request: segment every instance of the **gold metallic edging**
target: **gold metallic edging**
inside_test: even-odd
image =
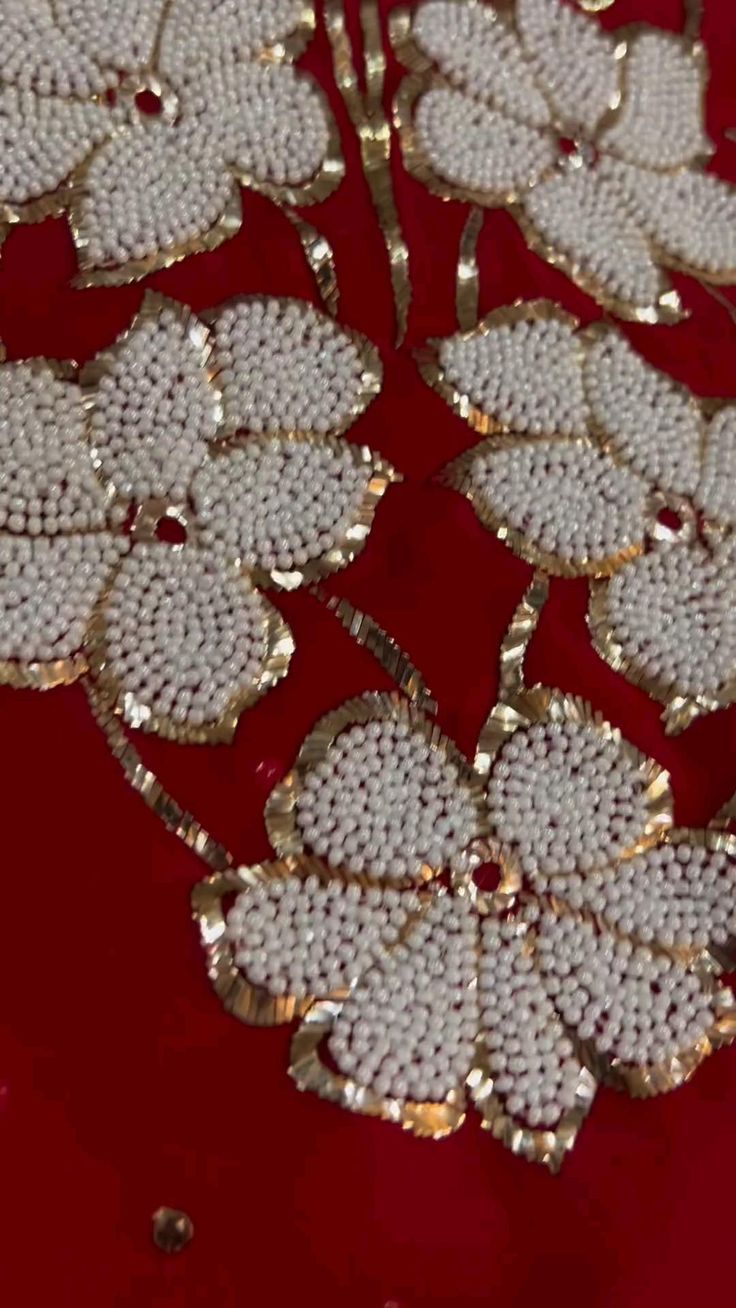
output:
[[[397,331],[396,344],[400,345],[405,337],[411,296],[411,281],[409,273],[409,252],[404,238],[394,195],[391,168],[391,129],[382,104],[384,78],[386,65],[382,45],[379,11],[374,0],[365,0],[361,7],[364,58],[366,73],[366,97],[361,95],[356,77],[353,48],[345,20],[344,7],[340,0],[325,0],[325,23],[332,50],[334,74],[359,143],[364,174],[387,251],[394,301]]]
[[[437,704],[427,687],[422,675],[393,638],[369,615],[355,608],[346,599],[334,596],[327,597],[317,589],[314,593],[338,619],[356,643],[370,652],[398,686],[402,693],[424,713],[432,715],[437,712]]]
[[[292,209],[285,205],[281,209],[295,229],[299,237],[303,252],[314,277],[324,307],[331,316],[336,317],[339,305],[339,288],[333,248],[325,235],[321,233]]]
[[[479,835],[484,834],[487,826],[486,811],[481,785],[472,767],[449,738],[413,704],[396,692],[368,692],[345,702],[338,708],[322,717],[304,741],[291,771],[272,791],[267,801],[264,816],[269,841],[280,858],[303,855],[304,849],[296,818],[296,807],[306,774],[329,756],[329,752],[338,736],[348,727],[379,721],[394,721],[407,724],[413,731],[420,733],[435,751],[458,768],[460,787],[475,806]],[[413,877],[375,879],[375,883],[400,888],[415,886],[423,881],[430,881],[444,870],[424,863]]]
[[[93,683],[88,678],[84,683],[94,718],[104,734],[109,748],[122,769],[129,783],[168,830],[172,833],[214,870],[220,871],[231,865],[232,858],[228,851],[208,833],[194,817],[180,806],[164,788],[156,775],[145,766],[138,752],[128,739],[120,721],[111,707],[102,699]]]
[[[677,734],[684,730],[699,716],[727,707],[736,700],[736,674],[726,683],[717,695],[690,695],[682,693],[672,683],[648,673],[633,659],[629,658],[615,635],[608,609],[608,581],[600,580],[591,582],[587,621],[593,645],[597,653],[615,672],[620,673],[632,684],[639,687],[665,707],[662,717],[666,734]]]
[[[566,1110],[554,1129],[536,1129],[523,1124],[510,1115],[503,1102],[493,1091],[494,1080],[488,1069],[485,1053],[480,1052],[475,1066],[468,1079],[472,1100],[481,1117],[482,1126],[515,1155],[529,1161],[543,1164],[554,1174],[558,1173],[567,1154],[572,1150],[581,1127],[589,1113],[598,1087],[596,1080],[586,1066],[581,1067],[576,1088],[574,1108]],[[482,1043],[479,1038],[478,1045],[480,1051]]]
[[[16,689],[46,690],[74,683],[88,671],[87,662],[83,655],[77,654],[69,657],[48,662],[34,660],[27,662],[20,660],[0,660],[0,684]]]
[[[310,1008],[293,1037],[291,1045],[289,1073],[301,1091],[312,1091],[322,1098],[352,1111],[398,1124],[419,1137],[441,1139],[456,1131],[465,1120],[465,1096],[461,1088],[451,1091],[443,1102],[422,1102],[379,1097],[376,1093],[328,1067],[320,1058],[320,1048],[328,1036],[340,1011],[341,1003],[321,1001]]]
[[[295,646],[291,631],[277,610],[258,592],[258,598],[264,607],[265,651],[261,673],[254,686],[238,691],[216,723],[197,726],[176,723],[168,716],[156,714],[126,691],[111,667],[106,640],[105,606],[114,581],[98,604],[86,635],[86,650],[90,674],[95,684],[96,693],[103,702],[128,725],[148,733],[154,733],[164,739],[187,744],[209,744],[228,743],[233,739],[241,714],[286,675]],[[240,578],[244,586],[248,585],[246,578]]]
[[[478,206],[472,206],[469,211],[460,241],[456,282],[456,314],[459,326],[463,330],[473,329],[478,319],[479,295],[479,272],[477,256],[477,245],[484,219],[484,210]]]

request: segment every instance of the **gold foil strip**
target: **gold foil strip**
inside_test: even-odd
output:
[[[458,323],[462,330],[472,329],[478,321],[479,293],[479,272],[477,258],[477,244],[484,218],[484,212],[479,206],[472,206],[468,214],[460,242],[456,286],[456,311]]]
[[[615,0],[577,0],[578,6],[585,11],[591,13],[595,13],[602,12],[609,8],[614,4]]]
[[[539,571],[534,576],[514,614],[503,639],[500,652],[499,699],[504,700],[511,696],[521,694],[524,688],[524,665],[527,651],[537,627],[541,613],[549,594],[549,579]]]
[[[343,4],[338,0],[326,0],[325,21],[331,44],[335,77],[359,141],[364,172],[388,255],[397,326],[397,345],[401,345],[406,333],[411,293],[408,249],[404,240],[394,197],[391,170],[391,129],[382,105],[383,77],[385,69],[378,12],[375,0],[364,0],[362,11],[367,92],[364,99],[360,92],[355,71],[352,44],[346,25]]]
[[[683,7],[685,11],[685,20],[683,32],[685,36],[693,41],[699,40],[701,31],[703,15],[703,0],[683,0]]]
[[[580,1129],[591,1108],[597,1089],[596,1079],[586,1067],[581,1068],[575,1092],[575,1106],[565,1111],[555,1129],[542,1129],[532,1128],[510,1116],[504,1102],[493,1091],[493,1079],[488,1069],[485,1055],[481,1050],[477,1064],[467,1079],[473,1103],[481,1115],[483,1128],[489,1131],[515,1155],[528,1161],[544,1164],[554,1175],[559,1171],[567,1153],[573,1148]]]
[[[369,651],[400,688],[401,692],[423,712],[433,714],[437,712],[437,705],[427,687],[421,674],[397,643],[371,616],[355,608],[346,600],[335,596],[326,597],[317,589],[316,594],[337,617],[343,626],[357,643]]]
[[[419,1137],[440,1139],[457,1130],[465,1120],[465,1096],[461,1087],[451,1092],[444,1101],[433,1103],[379,1097],[374,1091],[331,1069],[321,1058],[320,1052],[342,1007],[338,1002],[325,1001],[312,1005],[292,1038],[289,1072],[300,1090],[313,1092],[322,1098],[355,1112],[398,1124]]]
[[[314,276],[322,302],[329,313],[333,316],[337,314],[339,302],[339,289],[333,249],[327,238],[293,210],[286,206],[282,210],[296,230],[306,259]]]
[[[689,726],[698,716],[724,708],[736,701],[736,676],[732,677],[715,696],[703,694],[695,696],[682,693],[673,683],[652,674],[624,653],[623,647],[615,635],[608,608],[608,588],[605,580],[591,582],[588,623],[593,645],[600,657],[616,672],[620,673],[664,706],[662,718],[666,734],[678,734]]]
[[[143,762],[138,752],[128,738],[115,712],[100,695],[94,684],[87,679],[84,684],[95,719],[105,735],[109,748],[122,768],[128,782],[166,827],[209,866],[217,871],[222,871],[232,863],[232,857],[224,847],[212,837],[192,815],[185,810],[168,794],[155,774]]]
[[[415,705],[396,692],[369,692],[344,702],[340,707],[321,718],[303,743],[293,769],[270,793],[265,809],[264,819],[270,843],[281,859],[300,856],[305,852],[296,817],[297,802],[307,773],[328,758],[331,747],[341,732],[353,725],[392,720],[404,723],[420,734],[441,757],[453,763],[458,769],[460,783],[476,809],[478,835],[486,834],[487,812],[482,787],[472,767],[456,747],[429,718],[425,717]],[[397,887],[411,886],[435,878],[444,869],[424,863],[414,878],[391,879],[390,884]]]
[[[108,653],[105,609],[110,590],[109,586],[97,607],[85,636],[85,645],[90,675],[94,682],[96,695],[129,726],[179,743],[194,744],[215,744],[232,742],[241,714],[286,675],[295,646],[291,631],[279,613],[264,597],[260,597],[265,610],[264,622],[265,652],[260,675],[253,685],[236,693],[216,722],[197,726],[176,722],[167,715],[157,714],[127,691],[113,670]],[[248,585],[247,579],[243,578],[243,585]]]
[[[80,653],[73,656],[48,662],[12,660],[0,660],[0,684],[16,689],[48,690],[59,686],[72,684],[87,672],[87,661]]]

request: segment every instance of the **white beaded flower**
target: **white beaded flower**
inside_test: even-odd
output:
[[[72,681],[90,669],[100,695],[131,725],[190,742],[231,739],[241,711],[286,673],[293,647],[290,631],[256,586],[293,589],[346,565],[362,547],[369,533],[375,506],[395,474],[368,449],[338,439],[380,388],[380,364],[373,347],[303,301],[250,297],[232,301],[210,314],[208,327],[182,306],[149,293],[132,328],[77,376],[74,370],[36,361],[0,364],[0,681],[43,688]]]
[[[586,291],[621,317],[645,322],[675,321],[683,315],[679,298],[661,269],[668,266],[714,282],[736,282],[736,197],[730,184],[702,168],[714,149],[704,129],[703,104],[707,70],[703,47],[687,38],[644,26],[614,34],[560,0],[518,0],[497,9],[479,0],[427,0],[412,11],[398,11],[392,25],[397,56],[414,71],[400,87],[396,108],[407,168],[436,193],[490,207],[505,206],[515,215],[531,248],[562,269]]]
[[[139,277],[201,249],[211,249],[238,230],[242,217],[238,184],[253,187],[280,202],[303,204],[323,199],[339,182],[343,172],[334,124],[321,92],[309,76],[295,72],[290,63],[306,45],[315,25],[314,8],[300,0],[43,0],[4,0],[2,49],[0,53],[0,227],[70,209],[83,284],[117,284]]]
[[[246,1022],[264,1025],[304,1019],[293,1040],[290,1072],[298,1084],[353,1109],[400,1123],[420,1135],[443,1136],[462,1124],[468,1090],[487,1127],[517,1153],[558,1168],[603,1080],[644,1096],[668,1090],[686,1080],[712,1049],[736,1036],[733,996],[705,972],[730,960],[736,923],[736,840],[721,833],[672,832],[669,778],[581,701],[537,686],[494,708],[481,736],[473,769],[432,723],[398,695],[368,694],[350,701],[316,725],[291,772],[269,797],[265,822],[280,862],[218,874],[197,886],[193,900],[210,960],[210,977],[229,1009]],[[495,890],[486,883],[493,863],[501,877]]]
[[[473,330],[430,343],[417,357],[424,377],[464,420],[486,438],[444,470],[444,480],[467,496],[482,521],[523,558],[553,574],[598,578],[592,584],[591,627],[603,657],[667,705],[667,729],[681,730],[695,715],[736,700],[736,574],[732,563],[736,544],[736,404],[701,400],[643,360],[614,328],[598,324],[580,331],[578,321],[547,301],[522,302],[494,311]]]

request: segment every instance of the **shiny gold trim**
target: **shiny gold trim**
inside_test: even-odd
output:
[[[316,16],[314,3],[309,0],[304,1],[297,25],[292,32],[280,41],[263,49],[258,56],[259,62],[286,63],[292,63],[303,54],[310,42],[316,29]]]
[[[282,210],[295,229],[299,237],[305,257],[313,274],[323,305],[332,316],[337,316],[339,301],[339,289],[334,252],[328,239],[287,205]]]
[[[80,653],[70,657],[48,662],[12,660],[0,660],[0,684],[16,689],[46,690],[74,683],[87,672],[87,661]]]
[[[457,1130],[465,1120],[465,1097],[462,1087],[450,1092],[444,1101],[435,1103],[383,1098],[349,1078],[329,1068],[320,1058],[320,1049],[329,1034],[341,1008],[339,1003],[324,1001],[312,1006],[292,1038],[289,1073],[301,1091],[312,1091],[322,1098],[352,1111],[398,1124],[419,1137],[440,1139]]]
[[[639,687],[665,707],[662,718],[666,734],[678,734],[690,725],[697,717],[726,707],[736,701],[736,674],[724,685],[717,695],[690,695],[680,692],[674,684],[649,673],[633,659],[626,655],[614,632],[607,604],[607,581],[598,581],[591,584],[590,596],[587,620],[594,648],[599,655],[615,672],[620,673],[632,684]]]
[[[500,854],[501,844],[492,834],[484,838],[473,839],[451,868],[451,889],[459,898],[466,897],[480,917],[504,914],[512,909],[521,890],[523,879],[519,867],[502,867]],[[495,890],[489,891],[481,889],[473,879],[477,870],[486,863],[495,863],[499,869],[499,883]]]
[[[396,692],[368,692],[346,702],[320,719],[302,744],[293,769],[272,791],[266,803],[264,818],[269,841],[281,859],[305,853],[296,818],[296,806],[307,773],[328,758],[331,747],[341,732],[353,725],[384,721],[402,722],[421,735],[442,758],[453,763],[459,770],[459,783],[476,809],[478,835],[484,835],[487,827],[487,813],[482,787],[471,766],[450,739],[413,704]],[[403,888],[429,881],[444,870],[424,863],[414,877],[372,879],[378,883]]]
[[[286,184],[271,183],[243,170],[231,168],[233,175],[242,187],[256,191],[282,206],[302,206],[320,203],[330,196],[337,188],[345,175],[345,165],[342,155],[340,133],[327,98],[321,87],[310,74],[302,73],[300,78],[310,82],[321,104],[328,127],[328,141],[326,154],[317,172],[304,183]]]
[[[456,285],[456,313],[459,326],[463,330],[471,330],[478,322],[479,290],[479,272],[477,258],[477,244],[484,220],[484,212],[479,206],[473,206],[469,211],[460,241]]]
[[[215,871],[222,871],[232,863],[232,857],[225,848],[210,835],[192,815],[185,810],[168,794],[155,774],[146,767],[136,749],[128,739],[118,717],[101,696],[93,683],[87,678],[84,684],[94,717],[104,734],[110,750],[122,768],[128,782],[169,831],[177,837]]]
[[[341,0],[327,0],[325,7],[325,22],[332,49],[334,75],[359,142],[364,173],[388,255],[397,327],[397,345],[401,345],[406,333],[411,294],[411,282],[409,272],[409,253],[403,235],[394,195],[391,170],[391,130],[382,102],[385,61],[382,48],[380,22],[375,0],[364,0],[362,12],[367,94],[364,100],[359,89],[354,66],[354,55]]]
[[[239,230],[242,222],[242,205],[239,191],[234,189],[221,216],[211,228],[190,241],[163,251],[159,250],[141,259],[134,259],[120,265],[100,267],[87,258],[86,252],[89,242],[82,229],[82,207],[85,191],[86,175],[92,158],[88,159],[73,177],[67,206],[80,269],[72,284],[79,288],[120,286],[143,278],[154,272],[167,268],[194,254],[215,249]]]
[[[351,328],[341,325],[338,330],[351,340],[357,350],[362,369],[360,392],[345,421],[329,431],[330,438],[343,435],[365,411],[376,396],[380,395],[383,378],[383,367],[380,354],[376,346],[361,333]],[[305,300],[295,297],[275,297],[258,294],[240,294],[229,298],[214,308],[201,313],[198,318],[213,334],[213,354],[210,379],[216,385],[222,368],[218,359],[217,326],[223,310],[254,303],[266,304],[270,300],[277,298],[281,306],[313,307]],[[225,412],[216,440],[225,441],[247,430],[244,426],[230,420]],[[281,436],[315,439],[315,434],[308,431],[285,430],[277,434]],[[255,434],[247,434],[248,441],[255,439]]]
[[[106,641],[105,607],[114,581],[98,604],[85,638],[89,670],[99,698],[128,725],[148,733],[154,733],[164,739],[190,744],[209,744],[228,743],[233,739],[241,714],[286,675],[295,646],[291,631],[279,613],[263,596],[258,596],[264,608],[266,647],[263,665],[258,681],[252,686],[237,693],[216,723],[197,726],[181,724],[164,715],[158,715],[124,688],[111,666]],[[247,578],[242,578],[243,586],[248,586]]]
[[[21,204],[0,203],[0,244],[7,234],[7,229],[15,225],[39,223],[50,217],[56,218],[63,215],[70,201],[71,189],[70,183],[64,181],[55,191]]]
[[[356,467],[368,470],[369,476],[353,520],[341,539],[324,554],[310,560],[302,566],[288,570],[278,568],[264,569],[259,566],[245,566],[238,557],[232,562],[258,586],[290,591],[315,582],[346,567],[360,554],[368,540],[378,505],[389,486],[401,480],[401,476],[384,460],[368,447],[349,444],[336,437],[310,433],[283,433],[277,438],[286,443],[299,443],[332,448],[348,452]],[[273,438],[270,434],[250,435],[245,436],[248,447],[258,444],[267,447]],[[214,457],[224,459],[235,446],[231,443],[215,453]]]
[[[265,880],[296,878],[304,880],[311,875],[317,875],[323,883],[332,879],[328,869],[317,858],[260,864],[219,872],[194,885],[191,896],[192,912],[199,929],[202,946],[206,953],[208,975],[214,989],[227,1011],[246,1024],[260,1027],[286,1024],[303,1015],[314,1001],[315,995],[299,999],[291,995],[273,996],[265,989],[250,982],[234,960],[233,948],[227,936],[224,901]],[[345,998],[345,992],[340,992],[329,998]]]
[[[502,700],[521,694],[525,687],[524,667],[527,651],[538,625],[540,616],[549,595],[549,580],[542,572],[536,572],[514,613],[501,645],[498,697]]]
[[[587,558],[579,562],[573,562],[540,549],[520,530],[507,523],[500,512],[496,511],[474,485],[472,471],[475,459],[500,450],[527,447],[532,441],[549,443],[555,441],[584,448],[593,444],[589,439],[551,436],[537,438],[499,435],[482,442],[456,459],[443,470],[443,481],[466,497],[473,506],[480,522],[511,548],[515,554],[533,566],[562,577],[595,577],[608,576],[619,570],[623,564],[643,553],[645,546],[646,518],[642,519],[640,541],[601,559]]]
[[[619,855],[618,862],[644,852],[660,842],[664,833],[673,823],[673,803],[669,774],[655,761],[645,756],[621,736],[621,731],[605,720],[602,714],[581,698],[537,685],[496,703],[481,730],[474,765],[477,776],[485,780],[491,773],[495,759],[504,745],[518,729],[524,730],[534,723],[567,723],[584,724],[592,728],[602,740],[612,742],[624,758],[636,768],[643,788],[647,817],[642,834],[634,844]],[[517,859],[511,848],[502,847],[500,853],[501,866],[513,873],[517,868]]]
[[[589,13],[598,13],[604,11],[613,6],[614,0],[575,0],[580,8]]]
[[[582,1067],[577,1082],[574,1108],[566,1111],[554,1129],[535,1129],[521,1123],[510,1115],[503,1102],[493,1091],[494,1082],[482,1049],[482,1037],[479,1037],[477,1065],[467,1079],[473,1103],[481,1115],[482,1126],[517,1156],[529,1161],[543,1164],[554,1174],[558,1173],[567,1153],[572,1150],[581,1127],[591,1109],[597,1088],[596,1079],[586,1067]]]
[[[432,697],[421,674],[395,640],[369,615],[355,608],[345,599],[336,596],[326,597],[318,589],[315,593],[319,599],[324,601],[329,611],[334,613],[356,643],[369,651],[399,687],[402,693],[424,713],[435,714],[437,710],[437,703]]]
[[[447,338],[430,338],[426,345],[414,351],[414,357],[423,380],[437,392],[449,407],[475,431],[484,436],[510,432],[508,425],[476,406],[471,399],[446,378],[439,357],[439,348],[445,339],[471,340],[479,336],[484,336],[501,327],[512,326],[522,322],[556,321],[575,330],[580,326],[579,320],[549,299],[539,298],[531,300],[516,299],[512,304],[504,305],[492,311],[470,328]],[[580,356],[583,361],[583,348],[581,344]]]

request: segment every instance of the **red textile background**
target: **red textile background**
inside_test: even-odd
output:
[[[731,1168],[736,1169],[736,1052],[720,1053],[677,1094],[641,1103],[603,1090],[560,1177],[515,1159],[471,1120],[442,1144],[420,1141],[297,1092],[286,1075],[289,1032],[248,1030],[223,1012],[208,983],[189,909],[189,888],[206,870],[130,792],[90,715],[81,687],[46,694],[0,691],[3,856],[0,964],[0,1299],[11,1308],[125,1308],[312,1304],[321,1308],[460,1308],[499,1301],[524,1307],[552,1295],[600,1308],[667,1304],[672,1308],[719,1293],[727,1271],[723,1251],[731,1242]],[[348,437],[377,447],[406,475],[380,506],[373,537],[358,563],[329,586],[379,619],[414,657],[439,701],[441,725],[469,752],[495,695],[498,643],[531,572],[479,526],[467,502],[432,483],[432,473],[473,441],[472,434],[420,381],[409,347],[453,328],[455,261],[465,210],[431,197],[394,165],[396,193],[411,254],[414,295],[408,345],[395,351],[387,264],[351,129],[332,79],[328,43],[322,29],[302,63],[320,75],[341,125],[349,176],[337,195],[307,215],[333,242],[342,290],[340,317],[378,342],[385,366],[385,391]],[[245,861],[268,854],[261,814],[265,797],[315,718],[351,693],[391,683],[311,596],[277,599],[298,638],[291,676],[243,719],[233,747],[195,749],[146,740],[141,749],[172,792]],[[672,771],[678,823],[705,823],[736,786],[736,712],[713,715],[674,740],[663,737],[656,706],[601,664],[585,638],[585,584],[557,582],[531,654],[531,675],[583,694]],[[127,327],[143,289],[73,290],[74,254],[66,222],[14,230],[0,258],[0,333],[12,358],[36,353],[85,360]],[[149,279],[154,287],[201,309],[243,290],[316,296],[294,229],[269,203],[247,194],[243,232],[219,250]],[[626,327],[641,353],[704,395],[734,394],[735,335],[727,313],[694,282],[676,279],[692,319],[676,328]],[[562,276],[528,253],[513,221],[500,212],[488,216],[480,243],[482,311],[519,296],[550,295],[589,321],[598,309]],[[707,0],[703,33],[713,66],[707,111],[718,173],[736,180],[736,146],[723,136],[736,122],[736,22],[730,0]],[[150,1214],[161,1204],[184,1208],[196,1223],[195,1239],[179,1258],[160,1254],[150,1241]],[[615,26],[639,17],[677,30],[683,21],[679,0],[618,0],[604,21]],[[396,88],[400,69],[390,60],[386,95]]]

